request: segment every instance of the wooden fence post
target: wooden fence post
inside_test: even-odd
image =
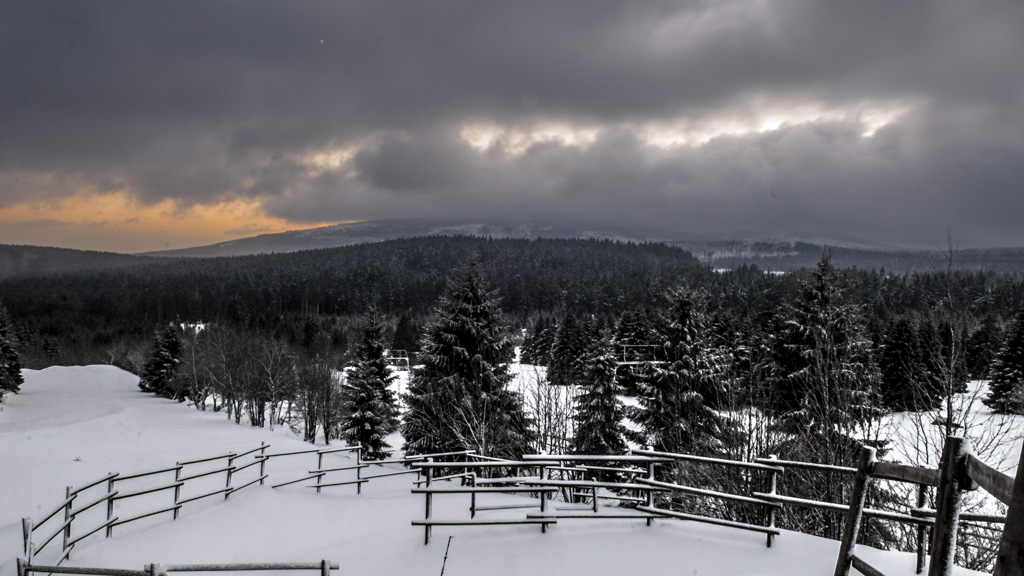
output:
[[[233,473],[234,469],[233,464],[235,457],[234,455],[228,457],[227,464],[225,489],[224,500],[228,500],[230,495],[230,491],[232,480]]]
[[[31,540],[33,529],[33,523],[31,518],[23,518],[22,523],[24,543],[23,552],[26,564],[31,565],[33,558],[33,546]]]
[[[62,551],[62,553],[68,552],[68,545],[71,535],[71,521],[72,517],[71,513],[72,507],[72,502],[70,501],[72,489],[72,486],[66,486],[66,498],[68,501],[65,507],[65,511],[64,518],[66,525],[64,529]],[[67,554],[69,560],[71,555]]]
[[[361,452],[362,448],[361,445],[355,450],[356,468],[356,477],[357,495],[361,495],[361,490],[362,482],[358,482],[361,480]]]
[[[176,462],[175,477],[175,483],[179,482],[180,480],[182,468],[180,462]],[[174,487],[174,503],[176,506],[180,498],[181,485]],[[173,520],[177,520],[179,515],[179,508],[175,508],[173,511]]]
[[[848,576],[853,560],[854,551],[860,527],[866,497],[875,461],[875,449],[865,446],[861,448],[858,466],[851,495],[849,507],[843,528],[843,535],[834,573],[834,576]]]
[[[331,567],[330,569],[331,564],[329,560],[323,559],[321,562],[320,573],[321,571],[321,576],[331,576]]]
[[[1000,541],[999,550],[995,566],[994,576],[1024,576],[1024,446],[1022,446],[1021,456],[1019,461],[1003,534]]]
[[[540,511],[542,514],[546,512],[547,500],[547,493],[542,491],[539,495],[540,499]],[[542,481],[546,480],[545,476],[546,474],[546,467],[543,465],[538,466],[539,478]],[[542,533],[546,533],[547,523],[541,525]]]
[[[936,517],[933,532],[933,539],[928,576],[947,576],[953,566],[962,492],[968,482],[966,471],[966,455],[970,450],[970,442],[962,437],[948,436],[946,440],[940,465],[940,476],[936,496]]]
[[[105,538],[111,538],[113,527],[110,523],[113,519],[114,507],[114,501],[112,496],[116,479],[114,473],[110,473],[110,477],[107,483],[107,527],[105,533]]]
[[[917,526],[917,551],[916,573],[920,574],[925,570],[929,549],[929,528],[923,524]],[[918,492],[916,504],[918,509],[924,509],[927,505],[927,500],[928,486],[921,483],[918,487]]]
[[[771,470],[768,477],[768,494],[775,495],[777,492],[777,471]],[[766,526],[774,529],[776,521],[776,506],[767,506],[767,519]],[[770,532],[766,534],[766,547],[770,548],[772,546],[774,534]],[[778,454],[770,454],[768,458],[771,460],[778,460]]]
[[[265,468],[267,460],[265,456],[265,451],[267,447],[266,443],[261,441],[260,454],[260,464],[259,468],[260,472],[260,479],[259,483],[261,486],[264,485]]]
[[[432,494],[429,492],[425,492],[425,519],[429,521],[431,519],[432,499]],[[429,489],[431,487],[433,472],[433,468],[429,465],[425,471],[426,476],[425,481],[425,487]],[[429,524],[425,524],[425,545],[429,543],[431,532],[431,527]],[[433,463],[433,458],[427,458],[426,461],[429,464]]]
[[[321,486],[324,473],[320,472],[317,476],[316,494],[321,494]],[[320,471],[323,469],[323,458],[324,454],[318,451],[318,461],[317,470]]]
[[[471,519],[475,518],[476,510],[477,493],[474,490],[471,494],[471,507],[470,505]],[[476,483],[476,473],[472,472],[469,478],[469,484],[471,488],[475,488],[477,484]]]
[[[646,503],[647,507],[654,507],[654,491],[649,488],[646,492]],[[655,478],[655,467],[656,463],[652,461],[648,463],[648,479],[653,481]],[[646,520],[646,525],[651,526],[653,522],[653,518],[648,517]]]

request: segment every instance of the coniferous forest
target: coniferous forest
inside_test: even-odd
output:
[[[289,425],[309,441],[339,439],[366,446],[368,459],[388,457],[387,435],[400,429],[409,454],[471,449],[490,456],[509,457],[536,450],[617,453],[630,443],[658,450],[745,459],[768,456],[849,466],[863,443],[887,451],[891,443],[878,423],[887,413],[933,411],[935,432],[943,436],[970,426],[952,400],[973,378],[994,380],[986,404],[998,413],[1024,412],[1024,279],[1018,274],[959,270],[953,250],[945,267],[927,273],[888,274],[881,270],[837,269],[825,248],[816,266],[783,274],[767,273],[752,265],[713,271],[683,250],[662,245],[585,240],[498,240],[469,237],[428,237],[305,252],[224,258],[160,260],[104,269],[22,274],[0,280],[0,350],[4,391],[18,391],[13,367],[110,363],[137,374],[143,390],[224,413],[235,422],[261,426]],[[789,491],[841,502],[847,487],[833,477],[791,477]],[[412,368],[403,414],[388,386],[395,378],[388,355],[395,350],[407,351]],[[514,390],[509,366],[518,347],[522,363],[547,368],[542,389]],[[840,519],[826,513],[791,513],[779,522],[837,537]],[[686,478],[697,472],[679,469],[673,479],[712,487],[757,490],[742,476]],[[913,536],[875,528],[866,537],[881,546]],[[880,491],[872,496],[878,507],[896,496]],[[740,519],[745,511],[723,507],[719,513]]]

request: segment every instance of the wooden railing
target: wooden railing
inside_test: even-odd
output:
[[[263,445],[241,454],[231,453],[178,463],[171,467],[132,474],[112,473],[77,488],[67,486],[64,500],[37,522],[23,518],[24,564],[31,568],[35,557],[60,536],[61,548],[56,561],[57,566],[68,559],[76,543],[104,529],[106,537],[112,537],[114,527],[164,513],[171,513],[176,520],[183,505],[223,493],[225,500],[233,493],[266,479],[262,462],[258,456],[250,463],[240,466],[234,465],[237,459],[266,450],[270,445]],[[72,530],[84,521],[74,522],[105,502],[105,515],[88,523],[84,529]],[[233,485],[234,476],[255,465],[260,465],[259,476],[238,486]],[[115,515],[115,503],[125,506],[127,500],[146,500],[145,504],[126,507],[131,513],[126,516]],[[152,499],[141,497],[173,490],[173,496],[169,504],[155,504]],[[224,486],[210,491],[208,482],[198,484],[197,480],[223,474]],[[34,534],[45,526],[51,526],[51,530],[38,547],[33,541]],[[192,472],[196,466],[224,459],[226,466]],[[201,493],[183,495],[184,488],[189,483],[203,486]],[[98,488],[104,491],[82,504],[78,503],[86,498],[85,494],[93,492]],[[173,474],[173,480],[151,480]],[[53,519],[59,519],[59,525],[53,526]]]
[[[458,526],[541,523],[542,531],[559,519],[576,518],[606,519],[621,518],[646,519],[649,525],[654,518],[677,518],[766,533],[768,547],[780,532],[775,525],[775,513],[782,507],[812,508],[842,514],[844,519],[835,576],[846,576],[851,567],[868,576],[885,576],[854,552],[863,518],[909,524],[918,527],[918,573],[922,572],[930,553],[929,576],[948,575],[953,559],[960,519],[997,524],[1005,523],[995,574],[999,576],[1024,576],[1024,484],[987,466],[971,454],[968,441],[952,436],[947,441],[939,468],[931,468],[876,461],[874,448],[863,447],[857,468],[766,458],[748,462],[636,449],[625,455],[524,455],[521,461],[421,463],[415,465],[424,471],[426,487],[412,490],[425,496],[425,519],[413,521],[413,525],[425,527],[425,543],[429,542],[432,525]],[[656,480],[656,466],[683,463],[741,469],[745,474],[763,473],[767,491],[739,494]],[[789,469],[801,469],[853,477],[849,502],[839,503],[792,497],[778,493],[778,478]],[[765,510],[765,525],[657,507],[654,495],[658,492],[726,501]],[[873,479],[910,483],[918,486],[918,501],[905,512],[866,508],[867,492]],[[960,494],[980,485],[1011,509],[1006,518],[994,515],[960,513]],[[471,498],[469,519],[436,519],[432,517],[432,497],[438,494],[468,494]],[[534,494],[540,499],[524,504],[477,506],[477,495],[491,493]],[[560,489],[569,503],[581,496],[590,496],[591,505],[585,514],[578,506],[565,513],[548,511],[548,502]],[[597,502],[604,499],[624,502],[642,514],[601,514]],[[525,517],[477,518],[475,513],[486,510],[505,510],[513,508],[538,508],[539,512],[528,512]],[[626,482],[604,482],[584,475],[596,472],[613,472],[627,477]],[[936,509],[925,508],[924,489],[936,488]],[[515,473],[495,478],[478,477],[476,471],[496,469]],[[462,486],[437,486],[436,480],[463,478]],[[464,469],[462,473],[437,478],[435,469]],[[1017,475],[1024,474],[1024,454]],[[933,528],[929,543],[926,528]],[[467,471],[474,470],[465,486]]]
[[[96,576],[166,576],[171,572],[273,571],[302,571],[315,570],[320,572],[320,576],[331,576],[331,571],[339,569],[339,565],[326,559],[316,563],[255,563],[174,565],[146,564],[142,570],[84,567],[25,565],[22,560],[18,558],[17,563],[18,576],[25,576],[29,573],[70,574]]]
[[[851,566],[867,576],[885,576],[881,571],[871,566],[855,554],[856,541],[862,518],[869,515],[863,504],[871,479],[897,480],[936,488],[936,509],[930,510],[920,504],[910,515],[921,523],[933,525],[933,534],[930,542],[931,556],[928,566],[928,576],[947,576],[953,565],[959,525],[962,518],[993,523],[1005,523],[995,567],[995,576],[1022,576],[1024,572],[1024,483],[990,467],[972,454],[970,440],[951,436],[946,439],[939,467],[935,469],[875,461],[875,451],[869,447],[862,448],[835,570],[835,576],[847,576]],[[980,487],[1008,506],[1008,517],[961,514],[962,493]],[[918,573],[922,572],[925,546],[919,535],[919,552]],[[1024,453],[1015,478],[1024,478]],[[909,521],[906,517],[889,514],[883,517],[900,521]]]

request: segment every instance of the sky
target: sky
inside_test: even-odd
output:
[[[429,217],[624,227],[733,238],[857,239],[877,245],[930,248],[944,246],[948,232],[962,247],[1024,246],[1024,6],[1017,0],[955,0],[916,2],[805,0],[456,1],[364,0],[83,2],[7,0],[0,7],[0,242],[133,252],[208,244],[263,233],[382,218]]]

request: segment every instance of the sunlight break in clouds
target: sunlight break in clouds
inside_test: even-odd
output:
[[[173,248],[180,248],[221,242],[235,237],[328,225],[335,222],[301,224],[291,223],[283,219],[267,216],[259,199],[234,199],[207,205],[181,206],[169,199],[149,206],[139,205],[127,191],[108,194],[81,193],[68,197],[39,202],[24,202],[0,208],[0,243],[58,246],[74,246],[81,249],[126,252],[141,252]]]

